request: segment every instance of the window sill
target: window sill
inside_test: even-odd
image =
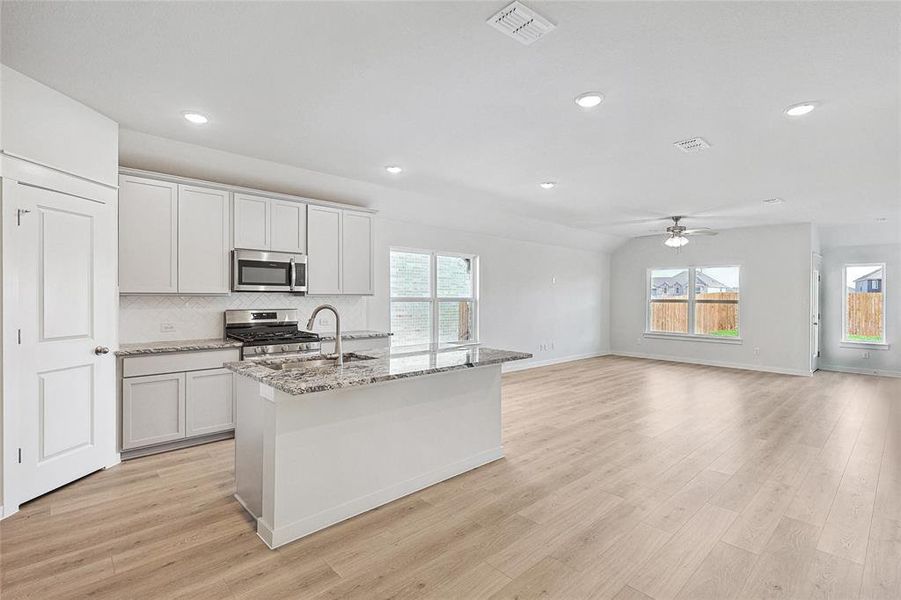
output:
[[[694,341],[708,343],[713,343],[739,345],[743,343],[742,338],[736,337],[726,337],[682,334],[668,333],[644,332],[643,337],[651,339],[666,339],[686,341]]]
[[[890,344],[885,343],[873,342],[843,341],[839,343],[841,348],[858,349],[887,350],[890,350]]]

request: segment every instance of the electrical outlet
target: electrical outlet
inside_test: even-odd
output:
[[[331,325],[331,319],[328,317],[319,317],[318,322],[319,326],[327,326]]]
[[[862,354],[862,358],[865,359],[869,359],[870,357],[870,352],[868,351],[864,351]]]
[[[161,322],[160,325],[160,333],[171,333],[176,331],[175,324],[167,322]]]
[[[760,349],[759,347],[755,347],[753,350],[753,352],[755,356],[759,356],[760,354]]]
[[[554,350],[555,348],[555,344],[556,343],[552,342],[550,344],[550,350]]]

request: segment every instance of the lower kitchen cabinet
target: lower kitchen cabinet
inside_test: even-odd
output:
[[[185,373],[172,373],[128,378],[123,379],[122,403],[122,444],[123,450],[182,439],[186,436],[185,421],[186,396]]]
[[[235,428],[233,373],[227,369],[221,368],[186,373],[186,435],[190,437],[230,430]]]

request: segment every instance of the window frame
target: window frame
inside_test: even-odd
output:
[[[429,345],[435,347],[442,345],[457,347],[475,345],[479,344],[479,279],[480,267],[478,255],[473,254],[417,248],[393,246],[389,248],[388,265],[389,290],[388,317],[389,330],[392,330],[391,315],[391,305],[396,302],[429,302],[431,323]],[[429,281],[430,295],[421,297],[395,297],[391,295],[391,256],[392,252],[407,253],[412,253],[429,256]],[[438,296],[438,270],[437,265],[439,256],[446,257],[470,259],[472,267],[472,297],[463,297]],[[450,342],[440,342],[439,306],[441,302],[456,302],[472,302],[472,339],[466,341]]]
[[[841,345],[847,347],[889,348],[889,342],[887,338],[888,300],[886,292],[887,267],[885,262],[860,262],[858,263],[843,263],[842,268],[842,328]],[[854,340],[848,339],[848,267],[873,267],[880,268],[883,274],[879,293],[883,295],[882,324],[881,341],[877,342]]]
[[[706,263],[702,265],[694,265],[663,267],[650,267],[646,269],[645,288],[646,297],[645,308],[645,329],[642,337],[686,340],[730,344],[742,344],[743,320],[742,299],[742,268],[740,264],[716,264]],[[734,268],[738,270],[738,279],[739,299],[737,303],[738,307],[738,337],[729,337],[695,333],[696,316],[697,276],[697,270],[707,268]],[[651,330],[651,294],[652,272],[662,270],[676,270],[688,270],[688,281],[686,285],[688,293],[688,333],[683,333],[655,331]]]

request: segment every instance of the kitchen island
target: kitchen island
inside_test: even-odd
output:
[[[271,549],[444,480],[503,457],[501,433],[501,365],[505,362],[531,358],[530,354],[473,346],[409,351],[384,350],[345,354],[344,366],[289,357],[229,363],[223,366],[236,373],[236,498],[257,521],[257,533]]]

